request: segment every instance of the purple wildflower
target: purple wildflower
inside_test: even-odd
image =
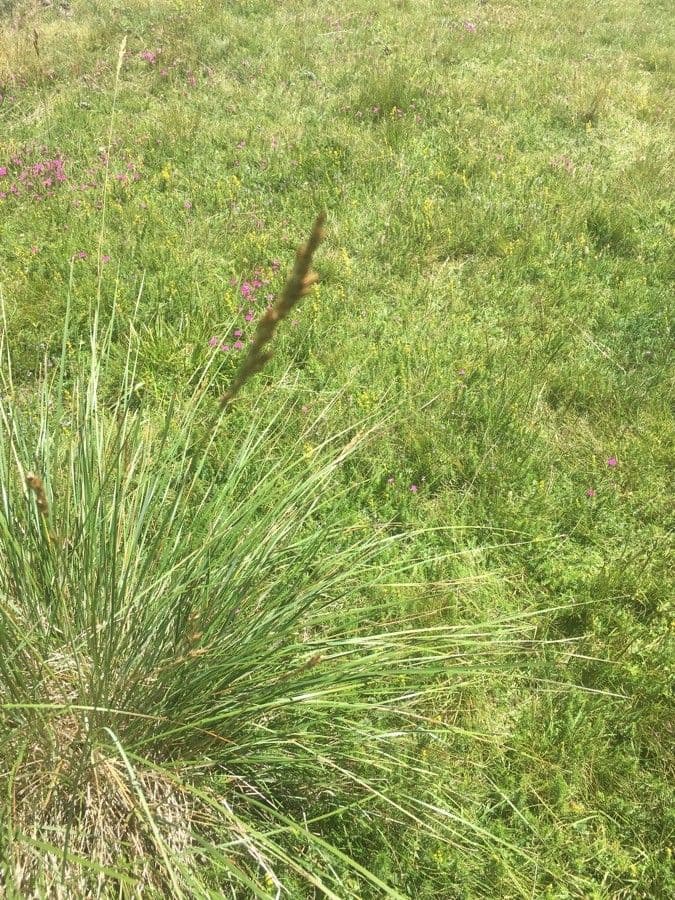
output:
[[[597,496],[597,492],[595,488],[590,488],[586,490],[586,496],[590,498],[593,498]]]
[[[219,343],[219,338],[215,336],[214,336],[210,338],[209,342],[208,342],[210,347],[215,348]]]
[[[0,166],[0,177],[3,177],[8,175],[8,168],[4,166]]]
[[[233,344],[233,349],[239,350],[243,349],[244,345],[244,343],[240,340],[236,340]]]
[[[618,465],[618,461],[617,457],[613,455],[607,459],[607,466],[611,468],[613,468],[617,466]]]
[[[411,484],[409,489],[411,493],[416,494],[418,491],[418,486],[415,484]]]

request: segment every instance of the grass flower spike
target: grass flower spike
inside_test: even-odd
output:
[[[307,295],[320,278],[311,269],[313,256],[324,236],[325,213],[322,212],[316,219],[307,243],[298,249],[294,266],[281,295],[275,304],[267,309],[257,326],[253,341],[230,386],[221,399],[221,404],[224,409],[232,402],[243,386],[250,378],[263,369],[272,356],[271,352],[263,349],[271,341],[280,322],[286,318],[301,298]]]
[[[37,508],[40,513],[43,517],[47,517],[49,513],[49,506],[41,477],[31,472],[26,474],[26,483],[35,496]]]

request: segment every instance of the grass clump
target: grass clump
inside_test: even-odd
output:
[[[216,409],[222,357],[215,353],[193,380],[194,390],[164,406],[130,403],[137,372],[132,322],[117,399],[109,401],[112,336],[126,330],[114,312],[104,329],[95,316],[88,353],[68,352],[68,319],[60,359],[42,378],[39,402],[26,402],[12,382],[10,355],[3,347],[3,398],[0,402],[0,697],[0,766],[4,773],[0,882],[7,894],[70,896],[209,896],[280,896],[281,889],[335,896],[398,893],[352,852],[353,835],[375,818],[383,834],[406,823],[442,844],[457,841],[449,800],[438,796],[438,778],[425,747],[443,742],[443,718],[453,695],[453,671],[472,679],[489,650],[493,663],[510,628],[470,632],[439,622],[430,612],[397,622],[386,586],[417,561],[396,548],[408,539],[383,529],[355,529],[336,510],[334,471],[368,436],[349,428],[306,453],[302,435],[274,459],[274,448],[289,429],[294,403],[259,399],[245,424],[228,436],[233,417]],[[283,295],[289,305],[310,287],[309,264],[319,236],[320,219]],[[237,388],[258,368],[242,363]],[[348,819],[352,842],[338,838]],[[330,526],[321,512],[330,499]]]

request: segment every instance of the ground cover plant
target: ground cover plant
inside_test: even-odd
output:
[[[230,895],[234,896],[653,897],[673,894],[670,547],[672,275],[672,18],[663,2],[377,3],[166,2],[33,4],[0,3],[0,282],[3,303],[0,772],[0,875],[5,893]],[[219,406],[269,307],[279,302],[296,246],[323,208],[328,232],[315,264],[322,281],[283,319],[271,358],[223,412]]]

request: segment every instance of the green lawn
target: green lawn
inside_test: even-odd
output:
[[[0,294],[4,311],[2,372],[3,522],[0,540],[0,671],[0,890],[10,896],[228,896],[657,898],[673,895],[672,582],[673,65],[675,32],[670,4],[653,0],[476,2],[199,0],[29,2],[0,0]],[[279,645],[268,672],[287,665],[302,692],[313,677],[326,699],[308,727],[300,712],[273,718],[282,694],[256,699],[257,731],[247,720],[244,691],[223,770],[242,782],[248,834],[211,816],[223,784],[212,770],[187,793],[137,784],[136,763],[174,773],[188,757],[199,768],[213,750],[167,731],[172,758],[141,724],[119,736],[105,715],[99,737],[121,761],[111,777],[128,784],[129,809],[152,824],[147,836],[101,856],[93,837],[119,808],[74,803],[68,815],[49,819],[49,801],[21,786],[23,760],[59,774],[59,735],[93,706],[124,647],[160,666],[136,633],[104,651],[92,637],[115,617],[101,598],[117,590],[114,571],[88,585],[93,619],[68,610],[45,626],[39,657],[17,676],[22,621],[38,621],[49,590],[71,577],[125,551],[88,542],[80,557],[48,532],[18,474],[31,468],[46,476],[57,531],[95,529],[77,515],[78,490],[99,516],[119,501],[116,485],[75,462],[85,436],[131,497],[123,531],[132,543],[147,506],[133,491],[156,471],[164,506],[180,498],[183,520],[152,520],[177,542],[203,539],[223,567],[245,548],[235,581],[242,598],[253,590],[284,618],[298,654]],[[324,208],[327,233],[313,264],[322,281],[280,327],[272,363],[246,385],[215,433],[208,417],[244,355],[260,312],[280,293],[296,248]],[[205,643],[198,669],[148,691],[148,703],[177,713],[201,722],[208,722],[209,678],[223,678]],[[17,736],[31,707],[59,704],[65,726],[45,713],[35,734],[55,734],[52,756]],[[156,836],[171,802],[188,810],[199,850]],[[87,650],[56,694],[47,684],[61,642]],[[131,447],[128,457],[94,436],[113,427],[123,393]],[[114,701],[143,714],[143,693],[127,667]],[[161,632],[151,599],[123,607],[154,635]],[[277,619],[251,623],[261,667]],[[93,365],[98,402],[78,395],[77,373]],[[302,642],[341,661],[338,675],[302,653]],[[336,602],[303,620],[314,586]],[[245,669],[251,652],[243,631],[227,646]],[[371,431],[339,465],[330,463],[358,429]],[[294,514],[281,569],[270,561]],[[223,475],[222,504],[215,512],[204,499]],[[224,543],[210,544],[213,516],[228,529]],[[56,472],[70,473],[71,494],[59,488]],[[173,571],[163,549],[151,564]],[[149,861],[125,869],[141,847]],[[289,739],[272,747],[274,728]]]

